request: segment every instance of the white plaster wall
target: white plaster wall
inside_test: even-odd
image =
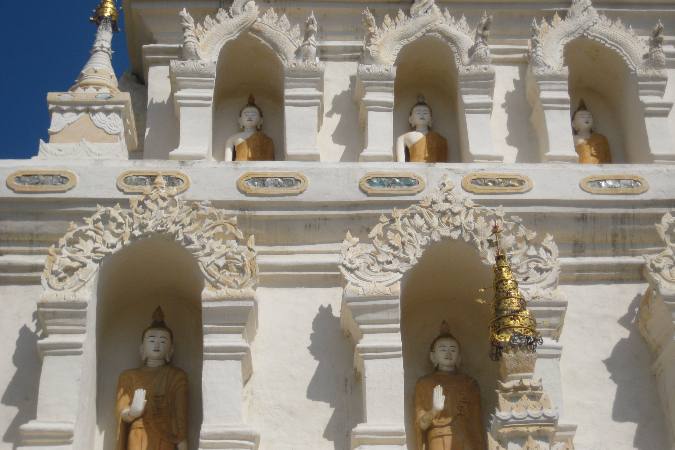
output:
[[[168,154],[178,146],[178,121],[174,109],[173,99],[171,95],[171,84],[168,65],[157,65],[149,67],[147,84],[148,88],[147,113],[145,135],[145,143],[143,149],[143,159],[168,159]]]
[[[646,288],[645,284],[616,284],[562,286],[569,302],[562,339],[563,349],[561,361],[563,392],[565,406],[561,422],[578,424],[575,445],[578,450],[664,450],[668,448],[666,431],[656,390],[654,377],[650,371],[651,357],[647,347],[637,328],[636,315],[640,300]]]
[[[18,427],[35,418],[37,394],[39,382],[41,362],[37,353],[36,343],[38,338],[35,319],[36,302],[42,290],[41,286],[0,285],[0,301],[2,305],[2,312],[0,316],[0,342],[4,343],[0,356],[0,450],[11,450],[18,437]]]
[[[355,380],[352,345],[341,329],[339,315],[342,292],[340,288],[307,289],[297,288],[259,288],[256,293],[259,304],[259,323],[256,337],[252,345],[254,373],[246,387],[246,397],[248,401],[248,422],[261,433],[260,450],[345,450],[349,448],[349,432],[361,419],[361,400],[360,383]]]

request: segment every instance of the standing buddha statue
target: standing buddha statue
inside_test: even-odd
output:
[[[262,110],[256,105],[253,95],[249,95],[248,102],[240,112],[239,117],[239,124],[242,131],[232,136],[226,141],[225,150],[225,161],[269,161],[274,160],[274,144],[271,138],[262,132],[263,116]]]
[[[460,344],[449,331],[447,323],[443,321],[440,333],[433,341],[430,348],[430,359],[435,368],[434,372],[418,379],[415,389],[415,427],[417,439],[417,450],[486,450],[485,432],[482,421],[480,390],[478,384],[473,378],[458,371],[461,360]]]
[[[143,331],[140,351],[144,366],[124,371],[118,379],[117,402],[118,433],[116,450],[188,450],[187,441],[188,419],[188,380],[185,372],[170,365],[173,349],[173,334],[164,321],[164,314],[159,306],[153,314],[153,320],[150,326]]]
[[[447,162],[447,157],[448,149],[447,140],[441,135],[431,130],[432,120],[432,112],[430,107],[426,102],[423,96],[419,96],[416,104],[412,107],[409,117],[409,122],[413,130],[402,135],[397,139],[396,148],[396,161],[425,162],[430,163],[443,162]]]
[[[593,117],[591,113],[587,108],[584,101],[581,100],[580,104],[573,116],[572,121],[575,149],[579,157],[578,162],[582,164],[600,164],[611,163],[611,155],[608,139],[603,135],[593,131]]]

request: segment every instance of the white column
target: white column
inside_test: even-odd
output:
[[[553,75],[534,75],[530,69],[527,76],[528,98],[533,109],[531,119],[538,137],[540,151],[544,162],[577,162],[579,157],[576,153],[572,134],[570,110],[570,99],[568,89],[568,78],[566,72]]]
[[[649,151],[651,161],[634,161],[636,162],[675,163],[675,148],[668,118],[673,106],[673,102],[664,98],[668,78],[667,75],[640,75],[638,78],[638,84],[640,100],[643,108]]]
[[[170,69],[175,108],[179,119],[179,146],[169,154],[170,159],[179,160],[212,160],[212,129],[213,101],[215,82],[216,63],[204,61],[171,61]]]
[[[256,322],[256,303],[253,291],[216,292],[206,289],[202,295],[202,315],[204,340],[202,382],[203,420],[200,436],[199,449],[255,450],[258,446],[259,436],[257,432],[245,424],[243,405],[243,386],[250,376],[252,371],[250,347],[248,341],[255,330]]]
[[[364,296],[356,294],[347,287],[343,300],[342,311],[342,326],[352,337],[356,343],[355,354],[355,366],[362,378],[363,404],[364,422],[353,428],[351,436],[351,448],[361,450],[401,450],[405,447],[404,390],[404,378],[400,324],[400,299],[398,294]]]
[[[87,403],[83,395],[87,389],[87,380],[92,381],[85,373],[84,354],[84,345],[86,336],[87,310],[87,289],[76,292],[58,292],[47,290],[38,303],[38,315],[46,334],[38,343],[38,351],[42,359],[42,365],[38,395],[36,418],[20,427],[20,442],[18,449],[44,450],[49,449],[67,450],[85,448],[88,433],[76,433],[76,429],[82,430],[83,425],[77,423],[82,420],[83,403]],[[93,380],[95,390],[95,373]]]
[[[177,119],[171,99],[170,61],[180,58],[181,49],[180,45],[153,44],[151,45],[144,45],[142,50],[145,79],[148,93],[147,98],[146,127],[144,132],[143,159],[169,159],[169,152],[175,148],[178,142],[178,128],[167,124],[177,124]]]
[[[495,78],[494,70],[464,73],[459,75],[458,86],[459,93],[458,100],[458,113],[460,120],[460,129],[464,128],[466,132],[460,132],[461,144],[462,162],[482,162],[503,161],[504,155],[498,153],[494,145],[491,129],[491,116],[493,108],[493,97]]]
[[[360,105],[360,121],[365,130],[364,137],[364,149],[359,157],[359,161],[393,161],[394,146],[393,127],[394,95],[394,87],[396,71],[395,66],[359,65],[357,76],[357,94]]]
[[[298,66],[286,68],[284,86],[285,142],[285,159],[298,161],[318,161],[320,157],[318,142],[318,135],[322,113],[323,93],[323,80],[324,68],[323,64],[309,65],[299,63]]]

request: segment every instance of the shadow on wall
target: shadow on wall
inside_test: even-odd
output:
[[[518,69],[518,78],[513,79],[513,89],[507,91],[505,95],[505,101],[503,107],[506,113],[508,134],[506,138],[507,145],[517,148],[516,163],[528,163],[539,162],[541,159],[536,146],[537,139],[529,119],[532,114],[532,109],[527,100],[525,83],[527,67],[521,65]]]
[[[11,406],[18,409],[14,418],[9,424],[3,435],[3,442],[13,443],[13,448],[17,447],[19,426],[36,417],[37,397],[40,375],[40,360],[37,353],[37,345],[39,330],[31,330],[27,325],[23,325],[19,331],[12,360],[16,371],[2,396],[1,401],[3,405]],[[37,313],[33,313],[33,320],[37,325]]]
[[[343,152],[340,157],[340,162],[357,162],[362,149],[362,138],[363,130],[358,122],[359,111],[357,106],[353,99],[353,94],[355,87],[355,76],[350,76],[349,88],[333,96],[331,107],[326,113],[326,117],[331,118],[337,114],[339,116],[339,120],[331,136],[334,145],[344,146]],[[360,130],[355,133],[354,130]]]
[[[659,450],[669,448],[665,438],[662,407],[655,388],[656,384],[654,377],[650,372],[651,358],[646,344],[640,335],[637,323],[637,313],[642,296],[638,294],[631,303],[628,312],[617,322],[623,327],[629,331],[628,337],[620,340],[613,349],[609,358],[603,361],[610,374],[611,380],[616,384],[617,388],[613,406],[612,419],[620,423],[629,422],[637,425],[633,442],[633,448],[640,450]],[[652,383],[644,385],[644,380],[652,379]]]
[[[340,325],[340,319],[332,313],[332,305],[327,306],[319,306],[319,310],[313,321],[312,327],[311,342],[308,348],[311,354],[318,362],[318,366],[307,388],[307,399],[328,403],[333,408],[333,413],[323,433],[323,437],[332,442],[335,450],[349,450],[350,446],[350,434],[352,429],[362,421],[362,413],[360,405],[361,393],[361,385],[355,379],[355,373],[352,367],[353,353],[351,343],[345,337]]]

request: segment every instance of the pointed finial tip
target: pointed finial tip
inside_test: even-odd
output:
[[[248,99],[247,107],[248,106],[254,106],[255,104],[255,98],[253,94],[249,94]]]
[[[164,313],[160,305],[154,311],[152,317],[153,322],[164,322]]]
[[[114,31],[119,31],[118,23],[119,17],[119,12],[117,8],[114,0],[101,0],[99,4],[94,11],[90,21],[99,25],[105,20],[109,20],[111,23]]]
[[[445,320],[443,320],[440,326],[439,331],[439,335],[450,335],[450,328],[448,322]]]

